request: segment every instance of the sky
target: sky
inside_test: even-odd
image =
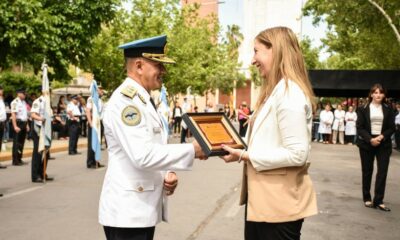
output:
[[[239,25],[242,30],[244,22],[243,15],[243,0],[220,0],[219,9],[219,19],[220,23],[226,31],[226,26],[234,24]],[[312,41],[312,47],[318,47],[322,45],[320,39],[325,37],[325,33],[327,29],[326,24],[319,24],[319,26],[313,26],[312,21],[312,17],[303,17],[303,27],[302,25],[303,34],[309,37]],[[319,57],[321,60],[325,60],[329,55],[323,51],[322,51]]]

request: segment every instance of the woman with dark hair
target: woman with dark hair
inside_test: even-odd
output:
[[[383,211],[391,211],[383,202],[385,191],[386,181],[390,157],[392,150],[391,136],[395,130],[395,126],[394,121],[395,117],[391,108],[385,104],[385,100],[386,92],[380,84],[375,84],[371,89],[368,97],[368,101],[366,105],[360,106],[357,112],[357,131],[358,135],[357,144],[359,148],[362,170],[362,185],[363,199],[365,207],[373,208],[377,208]],[[377,160],[377,170],[374,194],[374,198],[372,202],[370,191],[371,183],[374,165],[375,156]]]

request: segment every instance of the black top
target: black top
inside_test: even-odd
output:
[[[372,148],[370,141],[372,137],[371,131],[370,110],[370,104],[367,105],[359,107],[357,110],[357,135],[358,133],[357,143],[358,147],[365,148]],[[391,140],[391,136],[395,130],[395,116],[393,111],[390,107],[385,104],[382,104],[383,118],[382,128],[381,133],[384,137],[384,138],[380,146],[391,148],[392,146]]]

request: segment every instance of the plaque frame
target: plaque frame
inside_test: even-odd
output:
[[[201,147],[206,156],[219,156],[226,155],[229,153],[221,148],[221,143],[231,147],[238,149],[247,149],[247,146],[225,114],[222,112],[209,112],[207,113],[185,113],[182,117],[188,128]],[[221,142],[211,143],[210,139],[205,132],[204,128],[201,128],[200,124],[204,124],[207,125],[207,123],[213,124],[217,123],[222,125],[224,129],[226,134],[228,135],[224,137],[230,137],[231,143]]]

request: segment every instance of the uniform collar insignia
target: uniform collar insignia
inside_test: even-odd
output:
[[[143,103],[143,104],[147,104],[146,100],[145,99],[142,95],[138,94],[137,94],[139,98]]]

